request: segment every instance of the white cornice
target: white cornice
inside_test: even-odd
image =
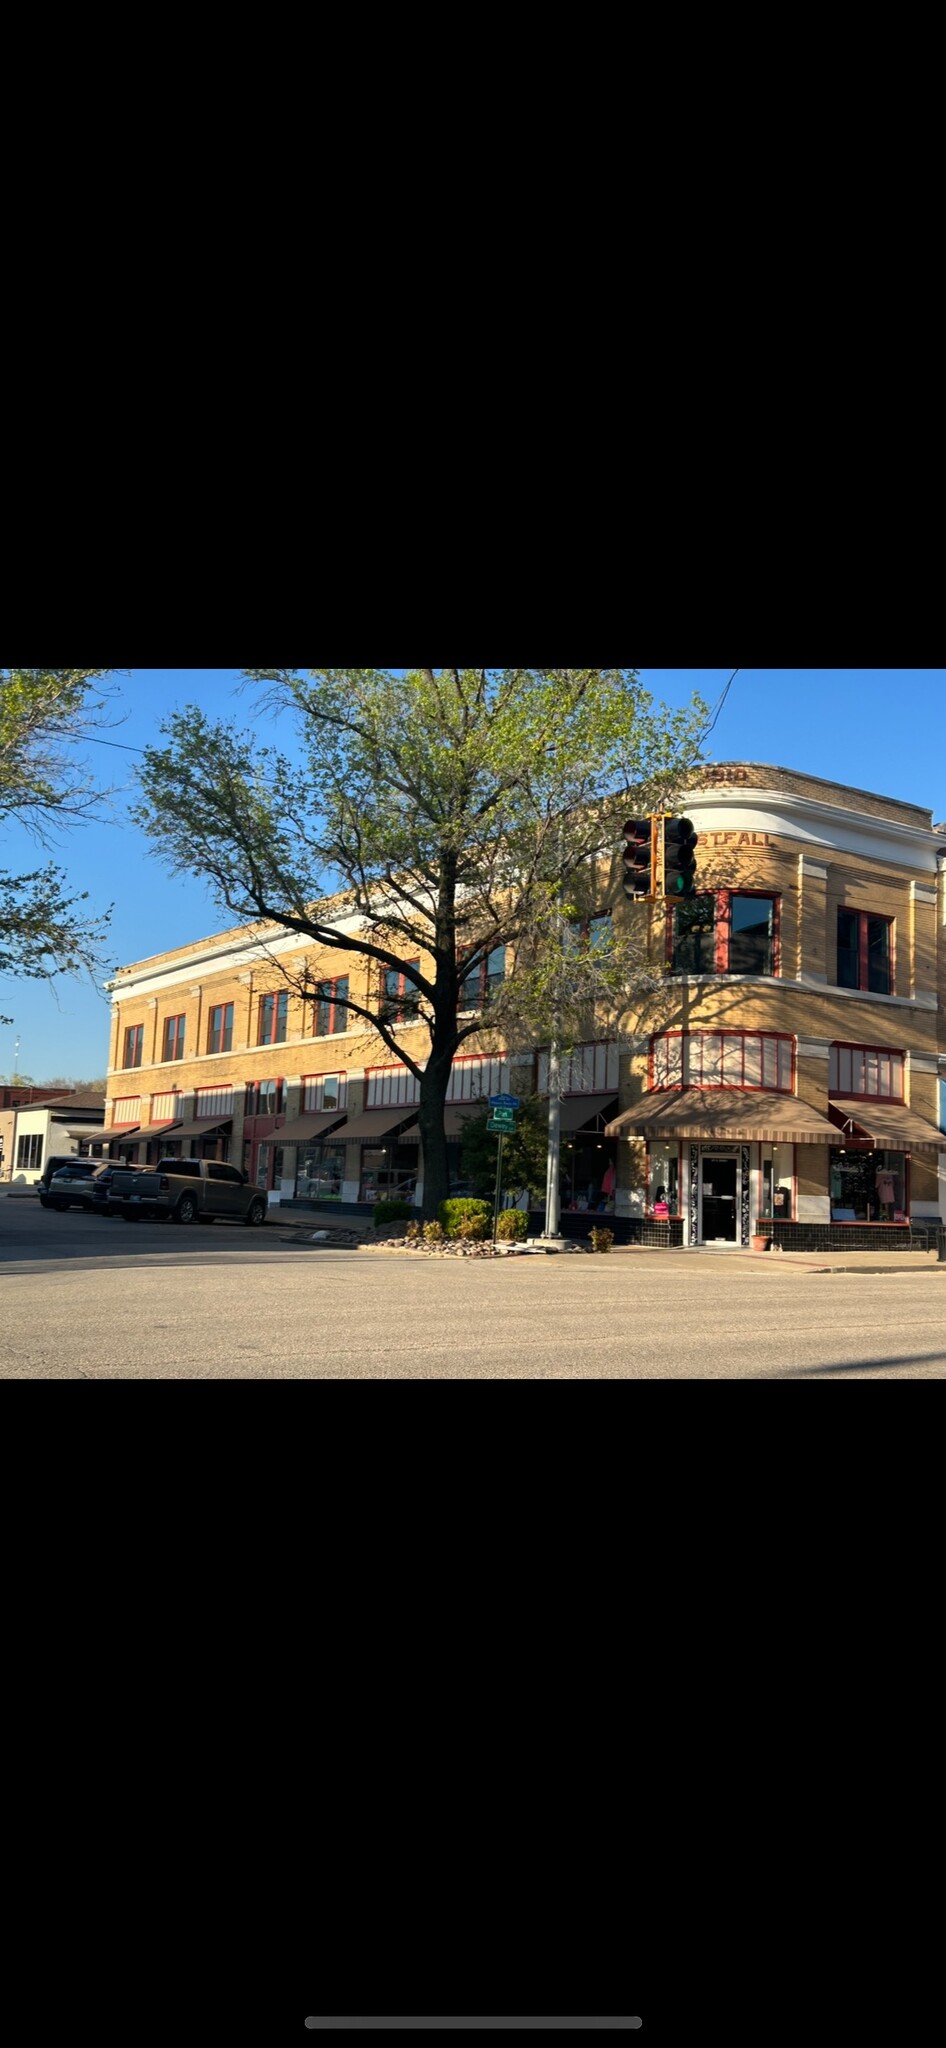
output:
[[[850,808],[777,789],[749,789],[741,787],[731,791],[716,789],[695,790],[686,799],[687,812],[700,813],[694,819],[698,833],[716,830],[763,832],[782,838],[792,838],[810,846],[846,852],[935,874],[940,837],[934,831]]]

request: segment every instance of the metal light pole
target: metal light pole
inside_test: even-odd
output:
[[[560,1065],[560,1015],[556,1004],[548,1060],[549,1113],[548,1134],[545,1225],[542,1236],[546,1240],[560,1240],[560,1164],[561,1108],[559,1087]],[[559,889],[555,939],[560,952],[564,928],[561,893]],[[563,812],[559,822],[559,868],[564,854],[564,817],[568,814]]]

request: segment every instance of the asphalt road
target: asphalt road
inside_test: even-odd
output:
[[[595,1258],[562,1255],[490,1262],[298,1249],[281,1242],[277,1223],[254,1232],[229,1224],[187,1228],[40,1210],[38,1203],[0,1198],[0,1379],[236,1378],[247,1379],[505,1378],[709,1379],[946,1378],[946,1269],[910,1267],[876,1273],[816,1272],[776,1261],[655,1252]]]

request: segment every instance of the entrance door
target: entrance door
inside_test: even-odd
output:
[[[701,1238],[703,1242],[722,1241],[735,1243],[737,1239],[737,1160],[708,1157],[704,1154],[701,1164],[702,1204],[702,1219]]]

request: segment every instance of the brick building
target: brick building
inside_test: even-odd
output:
[[[618,1211],[653,1208],[660,1188],[683,1242],[747,1243],[758,1228],[790,1246],[902,1242],[906,1220],[930,1223],[946,1217],[946,1139],[940,1127],[940,1077],[946,1073],[946,845],[928,810],[784,769],[740,762],[706,769],[686,808],[699,834],[697,897],[691,904],[653,906],[653,943],[671,971],[647,1013],[641,1016],[621,1073],[621,1111],[608,1128],[618,1140]]]
[[[946,1079],[946,919],[944,839],[927,810],[788,770],[738,762],[704,770],[686,806],[699,834],[697,899],[689,905],[627,904],[620,889],[620,861],[600,878],[600,911],[648,920],[654,957],[664,971],[656,994],[568,1057],[563,1066],[562,1191],[564,1229],[603,1206],[613,1212],[618,1236],[638,1236],[666,1208],[674,1241],[742,1244],[767,1224],[797,1243],[846,1226],[903,1235],[902,1218],[946,1218],[946,1138],[940,1130],[940,1078]],[[90,1150],[141,1159],[185,1151],[230,1158],[276,1199],[368,1204],[384,1192],[422,1194],[416,1081],[360,1019],[349,1021],[337,998],[366,992],[368,963],[345,950],[346,915],[338,898],[338,949],[304,949],[295,935],[239,928],[128,966],[115,977],[105,1132]],[[471,1039],[454,1067],[446,1118],[457,1173],[462,1115],[490,1092],[548,1086],[542,1049],[503,1053]],[[393,976],[388,989],[406,1049],[419,1058],[426,1040]],[[505,967],[499,952],[463,1002],[473,1012]],[[280,964],[307,969],[311,994],[301,998],[281,981]]]

